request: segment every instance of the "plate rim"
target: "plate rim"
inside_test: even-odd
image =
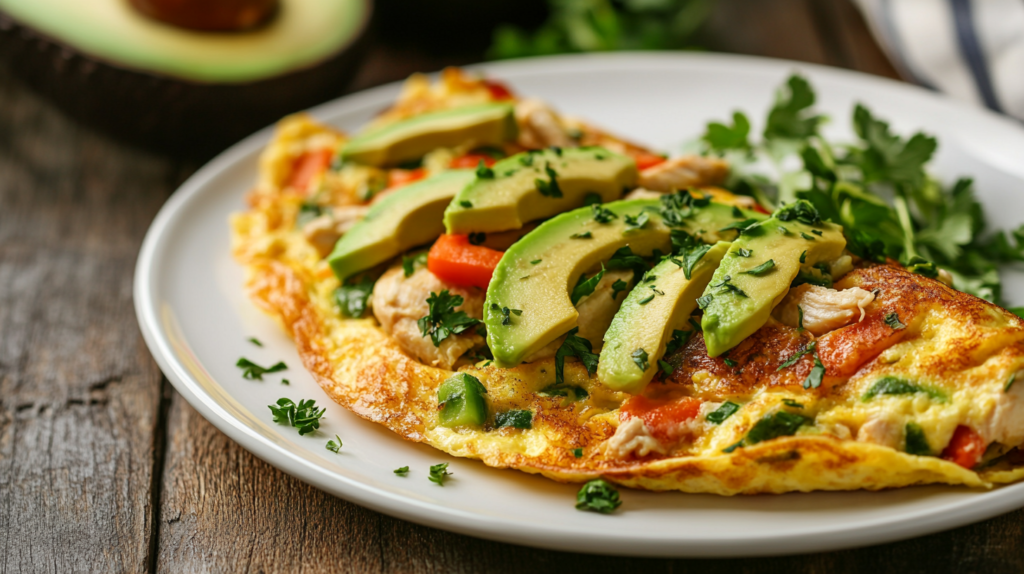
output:
[[[229,414],[188,372],[164,335],[156,286],[151,279],[160,262],[155,259],[179,213],[209,190],[209,183],[225,170],[262,148],[274,129],[273,124],[236,143],[201,167],[168,198],[150,225],[139,251],[133,282],[133,300],[139,326],[151,355],[178,392],[209,422],[255,456],[282,471],[337,497],[397,518],[474,537],[555,550],[602,554],[657,557],[712,557],[765,556],[830,551],[896,541],[958,527],[1009,512],[1024,505],[1024,483],[998,488],[973,497],[910,513],[863,522],[859,526],[816,530],[794,540],[794,533],[756,537],[679,540],[667,537],[625,538],[613,532],[604,537],[536,524],[526,527],[484,514],[475,514],[395,494],[328,470],[266,439]],[[462,68],[494,74],[572,71],[626,63],[674,63],[678,65],[709,65],[733,67],[741,71],[743,67],[813,70],[815,75],[826,75],[856,82],[866,81],[936,99],[940,104],[953,105],[1001,129],[1012,128],[1024,139],[1024,128],[1004,117],[984,109],[970,107],[950,97],[886,78],[804,62],[752,56],[666,52],[622,52],[610,54],[563,55],[471,65]],[[380,104],[380,98],[401,86],[401,80],[343,96],[307,110],[317,119]]]

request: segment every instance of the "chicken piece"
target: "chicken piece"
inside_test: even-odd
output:
[[[801,324],[800,315],[801,310],[803,315],[802,322],[803,327],[815,335],[821,335],[863,319],[866,307],[875,299],[874,294],[858,287],[854,287],[840,291],[808,284],[804,284],[792,289],[772,313],[776,320],[791,327],[797,327]]]
[[[647,456],[653,452],[661,454],[667,453],[664,446],[651,435],[642,418],[634,417],[620,424],[613,435],[605,444],[606,451],[609,456],[616,458],[626,458],[632,455],[639,457]]]
[[[979,429],[986,443],[997,442],[1007,446],[1018,446],[1024,443],[1024,371],[1016,374],[1015,381],[1019,381],[1012,385],[1008,391],[999,394],[987,423],[983,428]]]
[[[594,352],[599,352],[603,344],[603,338],[612,320],[625,298],[626,294],[633,284],[633,272],[629,270],[615,270],[606,272],[592,294],[581,298],[576,305],[579,315],[577,324],[579,328],[577,336],[584,338],[591,342]],[[526,358],[524,362],[531,362],[547,358],[553,357],[566,338],[564,336],[558,338]],[[612,296],[613,290],[612,285],[620,280],[626,283],[626,291],[619,291],[614,300]]]
[[[642,188],[637,188],[625,195],[622,199],[627,200],[653,199],[657,199],[664,195],[663,193]]]
[[[899,450],[903,439],[903,426],[894,414],[888,413],[880,413],[861,425],[856,437],[857,441],[871,443]]]
[[[638,186],[654,191],[669,192],[697,187],[719,185],[723,183],[729,172],[729,166],[727,162],[717,158],[692,155],[688,155],[670,159],[639,172]]]
[[[554,146],[559,147],[574,147],[574,143],[567,134],[565,128],[555,112],[545,103],[538,99],[527,99],[515,104],[515,115],[519,128],[518,143],[526,148],[537,149]]]
[[[383,274],[375,285],[371,300],[372,310],[384,331],[395,338],[401,348],[424,363],[450,370],[462,355],[470,349],[483,343],[483,338],[472,329],[457,335],[450,335],[435,347],[430,337],[422,334],[416,321],[430,313],[427,299],[432,294],[447,290],[452,294],[463,296],[464,303],[454,310],[463,311],[472,318],[481,319],[485,295],[484,291],[476,287],[465,288],[449,285],[438,278],[426,268],[419,268],[407,279],[401,266],[395,266]]]
[[[339,239],[358,222],[364,217],[369,208],[365,206],[354,205],[339,207],[334,207],[328,212],[308,222],[303,228],[303,233],[307,241],[316,248],[322,258],[327,256],[332,250]]]

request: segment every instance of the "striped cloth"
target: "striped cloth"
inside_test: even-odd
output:
[[[1024,120],[1024,0],[855,0],[865,15],[871,30],[904,79]]]

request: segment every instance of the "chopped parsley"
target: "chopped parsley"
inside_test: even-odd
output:
[[[564,397],[573,402],[585,399],[589,397],[589,392],[584,388],[578,385],[554,384],[544,388],[538,393],[540,396],[555,397]]]
[[[628,289],[628,283],[621,279],[614,281],[611,286],[612,290],[612,299],[616,300],[619,293]]]
[[[803,332],[804,328],[804,313],[802,307],[798,305],[798,330]]]
[[[326,449],[333,452],[337,454],[339,453],[342,446],[343,446],[342,441],[337,434],[335,437],[336,440],[333,439],[328,441],[326,445]]]
[[[1004,392],[1009,392],[1013,386],[1016,381],[1016,373],[1012,373],[1008,379],[1004,387]]]
[[[494,179],[495,175],[494,170],[487,166],[484,159],[480,159],[480,160],[476,169],[476,177],[480,179]]]
[[[693,332],[694,331],[673,330],[671,340],[666,345],[665,355],[669,355],[686,344]]]
[[[740,405],[730,401],[726,401],[720,405],[717,409],[706,416],[706,420],[717,425],[722,423],[740,409]]]
[[[742,289],[731,283],[732,279],[731,275],[726,275],[719,283],[711,285],[709,288],[714,289],[718,289],[718,294],[729,293],[733,293],[742,298],[747,298],[748,296]]]
[[[402,256],[402,265],[404,277],[407,278],[413,275],[415,271],[415,267],[418,265],[422,266],[427,264],[427,252],[422,252],[412,256]]]
[[[364,316],[368,308],[367,302],[373,291],[375,279],[368,275],[347,278],[335,291],[334,297],[343,317],[350,318],[360,318]]]
[[[601,204],[603,201],[602,195],[592,192],[590,192],[584,196],[583,204],[584,206],[597,204]]]
[[[582,457],[583,453],[583,449],[581,448],[576,448],[572,449],[573,456],[578,459]]]
[[[723,356],[723,361],[725,365],[731,368],[735,368],[738,364],[735,360]]]
[[[324,208],[316,203],[309,202],[305,202],[300,205],[300,207],[296,217],[296,227],[301,228],[310,222],[319,217],[324,213]]]
[[[713,294],[708,294],[700,297],[696,300],[697,305],[701,310],[705,309],[712,303],[713,299]]]
[[[631,357],[633,361],[637,366],[640,370],[645,372],[649,367],[648,357],[648,353],[642,348],[638,348],[631,353]]]
[[[645,305],[649,303],[655,298],[655,294],[652,294],[642,299],[638,302],[639,304],[640,305]]]
[[[459,200],[459,205],[464,208],[472,208],[473,206],[472,202],[471,202],[467,200]]]
[[[450,463],[441,463],[430,466],[428,479],[440,486],[444,486],[444,482],[448,476],[452,474],[447,470]]]
[[[750,227],[759,223],[758,219],[754,219],[745,219],[741,221],[731,223],[724,227],[718,230],[721,232],[732,230],[737,230],[741,232],[741,233],[746,230]]]
[[[444,290],[439,294],[432,292],[426,301],[428,305],[428,314],[417,321],[422,337],[430,336],[432,342],[436,347],[451,335],[457,335],[480,323],[479,320],[471,318],[463,311],[455,311],[455,308],[463,304],[464,300],[461,295],[451,295],[448,290]]]
[[[695,331],[697,332],[701,332],[702,328],[701,324],[696,321],[692,316],[688,320],[689,324],[694,327]]]
[[[734,254],[741,257],[748,258],[752,255],[752,250],[744,248],[739,248]]]
[[[281,424],[287,424],[298,429],[300,436],[315,432],[320,426],[319,420],[323,417],[326,408],[317,409],[315,400],[301,400],[297,405],[291,400],[287,398],[280,398],[275,405],[268,405],[273,415],[273,422]]]
[[[550,164],[546,164],[544,169],[550,180],[546,181],[539,179],[535,179],[535,184],[539,192],[545,197],[558,198],[564,197],[557,180],[557,172],[551,168]]]
[[[804,232],[801,232],[800,235],[803,239],[810,241],[815,241],[816,239],[815,237]]]
[[[712,246],[704,243],[685,233],[678,230],[674,230],[671,236],[675,252],[682,260],[682,267],[685,276],[688,281],[691,277],[693,269],[697,264],[711,248]]]
[[[593,214],[593,218],[597,223],[606,224],[617,218],[617,215],[609,209],[605,208],[599,203],[592,203],[591,207]]]
[[[818,388],[822,384],[825,373],[825,368],[820,359],[816,351],[814,351],[813,354],[814,365],[803,383],[803,387],[806,389],[811,388]]]
[[[866,402],[878,396],[885,395],[902,395],[922,393],[940,402],[944,402],[947,397],[943,392],[918,385],[907,380],[892,376],[885,376],[878,380],[862,397],[862,401]]]
[[[762,276],[772,271],[776,267],[775,263],[773,259],[770,259],[757,266],[743,272],[742,273],[751,275],[756,276]]]
[[[811,341],[807,346],[800,350],[785,361],[776,370],[780,371],[793,365],[806,354],[813,353],[816,349],[816,341]]]
[[[807,417],[783,411],[763,416],[751,429],[743,441],[747,446],[783,436],[790,436],[796,433],[799,428],[810,421]]]
[[[251,337],[246,340],[253,344],[259,347],[261,347],[264,345],[258,339],[254,337]]]
[[[400,476],[406,476],[409,472],[409,466],[404,466],[394,470],[393,473]]]
[[[531,260],[530,263],[531,265],[535,265],[541,263],[542,261],[542,259]]]
[[[555,377],[556,385],[561,385],[564,381],[564,362],[566,357],[574,356],[582,362],[586,369],[589,375],[593,375],[596,371],[598,364],[599,355],[592,352],[592,345],[590,341],[577,335],[578,326],[568,332],[564,341],[555,354]]]
[[[784,405],[794,408],[798,408],[803,409],[804,405],[790,398],[786,398],[782,401]]]
[[[288,369],[284,362],[279,362],[269,367],[262,367],[243,357],[236,362],[236,366],[243,369],[242,377],[249,380],[263,380],[263,375],[265,374],[278,372]]]
[[[886,314],[884,318],[884,323],[894,330],[900,330],[905,328],[907,326],[901,322],[896,312],[891,312]]]
[[[915,256],[907,262],[907,269],[912,272],[935,280],[938,277],[939,273],[938,267],[933,263],[919,256]]]
[[[532,429],[533,412],[529,410],[510,410],[496,413],[494,419],[496,428],[510,427],[520,429]]]
[[[517,309],[511,309],[507,307],[500,307],[496,303],[492,303],[491,309],[500,312],[502,316],[501,325],[506,326],[510,326],[512,323],[511,315],[521,316],[524,311]]]
[[[926,436],[922,428],[916,423],[912,422],[908,422],[905,427],[905,450],[908,454],[920,456],[930,456],[932,452]]]
[[[290,381],[286,378],[285,378],[281,380],[281,384],[284,385],[290,385]]]
[[[641,229],[649,222],[650,218],[649,214],[645,210],[635,216],[624,215],[626,226],[625,232],[628,232]]]
[[[664,373],[666,376],[670,376],[674,372],[675,368],[671,364],[666,361],[662,360],[658,360],[657,363],[660,371]]]
[[[592,238],[592,231],[586,231],[584,232],[577,233],[570,235],[570,239],[587,239]]]
[[[807,251],[806,250],[801,253],[801,254],[799,258],[799,262],[804,265],[806,262]]]
[[[634,254],[629,246],[624,246],[616,251],[607,263],[607,269],[631,269],[634,273],[634,280],[646,272],[648,265],[647,261],[642,257]]]
[[[577,494],[577,498],[576,509],[591,511],[607,514],[614,512],[621,504],[620,495],[618,491],[607,482],[602,479],[595,479],[584,484]]]
[[[593,294],[597,286],[605,274],[605,269],[602,263],[601,270],[589,279],[584,280],[582,274],[570,297],[571,303],[575,306],[579,301],[583,297]]]

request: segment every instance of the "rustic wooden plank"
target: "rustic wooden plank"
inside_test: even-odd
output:
[[[0,572],[135,572],[147,569],[153,511],[151,496],[155,442],[158,438],[161,375],[141,341],[131,302],[132,272],[139,243],[152,217],[180,176],[164,160],[134,152],[80,129],[31,95],[0,68],[0,416]]]

